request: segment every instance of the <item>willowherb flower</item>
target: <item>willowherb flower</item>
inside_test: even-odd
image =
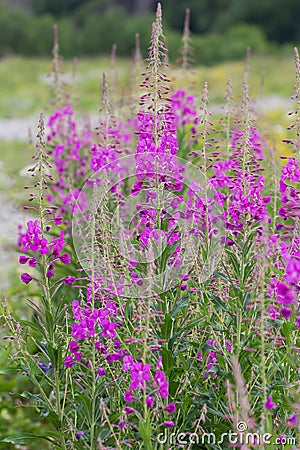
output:
[[[219,204],[224,206],[225,210],[223,216],[224,224],[227,229],[232,230],[234,235],[242,233],[245,227],[271,221],[266,206],[271,200],[269,196],[264,196],[265,182],[263,175],[259,175],[259,169],[257,174],[249,167],[243,167],[243,163],[236,157],[231,160],[220,161],[213,163],[213,168],[214,174],[210,181],[212,185],[217,191],[215,197]],[[253,156],[252,161],[255,167],[260,169]]]
[[[21,275],[21,279],[25,284],[29,284],[32,280],[33,279],[28,273],[24,273]]]
[[[174,427],[175,423],[172,421],[164,421],[164,425],[168,428],[170,428]]]
[[[133,362],[132,365],[130,369],[131,381],[130,388],[131,390],[140,389],[144,389],[146,384],[145,382],[150,380],[150,365],[137,362]]]
[[[268,396],[267,400],[264,404],[265,409],[270,410],[276,407],[276,403],[272,400],[272,396]]]
[[[147,406],[147,408],[151,409],[153,407],[155,398],[152,396],[148,396],[145,401]]]
[[[164,409],[164,411],[169,412],[167,413],[172,413],[176,412],[176,407],[174,403],[175,402],[172,402],[168,404]]]
[[[62,214],[67,221],[66,214],[74,212],[74,205],[77,199],[78,191],[77,187],[81,185],[82,180],[89,168],[87,163],[88,157],[88,150],[91,145],[91,134],[87,127],[80,131],[74,118],[74,112],[70,104],[59,108],[50,116],[48,121],[49,133],[47,137],[48,146],[53,148],[49,152],[53,160],[53,166],[56,173],[56,178],[51,184],[51,192],[46,195],[47,201],[52,202],[57,198],[57,203],[62,205],[60,208]]]
[[[288,417],[287,422],[287,426],[290,428],[295,427],[297,426],[299,421],[296,413],[294,412]]]
[[[75,441],[79,441],[84,435],[85,434],[84,431],[80,430],[78,430],[75,435]]]
[[[196,126],[199,122],[197,110],[195,104],[195,100],[194,96],[187,94],[187,92],[183,90],[178,90],[170,96],[171,104],[171,111],[174,116],[174,122],[177,129],[185,128],[189,127],[192,134],[196,134],[197,131]]]
[[[65,265],[70,264],[71,261],[69,253],[62,253],[65,245],[64,232],[62,229],[58,237],[53,236],[50,241],[47,237],[46,239],[40,220],[31,221],[31,220],[27,222],[27,228],[23,234],[20,230],[18,241],[18,244],[22,251],[22,252],[27,253],[35,254],[36,256],[21,255],[19,259],[20,264],[24,265],[28,263],[29,266],[34,267],[42,260],[43,255],[47,255],[47,277],[54,277],[54,272],[55,262],[59,261]],[[27,274],[23,274],[22,281],[26,283],[32,280],[27,281],[28,279]],[[71,281],[68,278],[66,284]]]

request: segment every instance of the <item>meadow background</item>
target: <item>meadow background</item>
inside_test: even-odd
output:
[[[63,56],[64,79],[69,86],[79,112],[91,118],[95,123],[100,104],[100,88],[102,72],[106,72],[111,85],[117,73],[119,89],[126,89],[130,75],[131,60],[135,43],[135,34],[139,32],[142,55],[146,57],[156,3],[150,0],[123,1],[95,0],[88,1],[76,0],[3,0],[0,4],[0,228],[0,296],[8,296],[18,314],[24,318],[29,314],[24,299],[24,287],[19,280],[18,257],[16,246],[17,225],[27,220],[20,208],[26,201],[26,195],[21,189],[27,182],[26,167],[31,163],[39,113],[51,114],[51,52],[53,45],[53,23],[58,24],[60,51]],[[183,0],[167,0],[162,2],[164,27],[168,45],[171,67],[170,76],[176,79],[177,88],[185,88],[185,81],[176,68],[185,10],[188,6],[191,10],[191,27],[194,65],[191,75],[191,85],[203,86],[204,81],[208,81],[211,109],[217,118],[224,100],[227,78],[231,76],[235,99],[240,99],[247,47],[252,49],[249,70],[250,95],[254,97],[261,129],[269,143],[275,147],[278,167],[282,164],[279,155],[290,155],[290,148],[281,141],[287,137],[288,113],[292,104],[290,97],[293,92],[294,81],[293,48],[300,44],[300,29],[298,25],[300,14],[300,2],[295,0],[282,1],[278,0]],[[11,393],[29,389],[23,377],[14,373],[9,367],[9,354],[4,343],[0,350],[0,438],[9,431],[33,432],[41,428],[40,419],[33,409],[18,408],[18,402]],[[3,448],[25,448],[3,443]],[[117,58],[110,56],[113,47]]]

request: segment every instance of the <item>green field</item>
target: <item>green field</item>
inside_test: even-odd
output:
[[[25,117],[45,110],[50,94],[51,77],[47,77],[51,71],[50,60],[38,59],[28,59],[20,57],[3,58],[0,62],[0,118],[12,118]],[[291,95],[294,82],[293,57],[293,50],[291,47],[291,57],[253,56],[250,65],[250,75],[251,95],[260,97],[263,92],[266,96],[275,95],[287,98]],[[79,59],[77,66],[75,81],[73,75],[74,62],[69,60],[63,63],[66,81],[73,86],[74,95],[78,96],[80,110],[85,113],[96,112],[99,108],[99,87],[103,71],[109,76],[112,72],[110,61],[107,57]],[[245,67],[245,61],[237,61],[223,63],[210,67],[199,66],[194,68],[191,78],[198,86],[207,80],[211,94],[211,102],[223,102],[227,78],[232,77],[234,92],[238,92]],[[127,84],[131,64],[130,60],[117,59],[115,68],[120,82],[123,86]],[[181,79],[184,84],[186,79]]]

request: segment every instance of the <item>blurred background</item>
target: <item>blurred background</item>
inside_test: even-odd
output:
[[[117,45],[119,56],[130,56],[133,50],[135,33],[139,32],[141,36],[141,45],[143,56],[147,49],[153,16],[157,2],[153,0],[0,0],[0,57],[13,54],[31,56],[48,56],[52,47],[52,27],[54,22],[58,24],[60,32],[60,41],[62,52],[65,57],[98,55],[109,53],[113,44]],[[190,26],[193,36],[194,58],[196,63],[207,64],[244,57],[246,46],[250,46],[253,51],[263,53],[284,51],[300,42],[300,0],[162,0],[165,32],[168,40],[170,59],[177,59],[178,39],[182,31],[185,10],[188,6],[191,11],[191,21]]]

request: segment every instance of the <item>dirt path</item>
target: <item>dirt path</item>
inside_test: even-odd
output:
[[[29,131],[30,129],[33,137],[35,136],[39,117],[38,113],[29,117],[8,119],[0,118],[0,140],[17,141],[28,141]],[[263,100],[260,99],[256,102],[255,107],[258,112],[266,112],[274,110],[280,110],[287,113],[292,107],[293,104],[291,100],[276,95],[272,95],[264,98]],[[217,113],[222,111],[221,106],[223,105],[216,105],[212,103],[211,110]],[[98,115],[91,115],[91,123],[97,123]]]
[[[24,216],[17,209],[17,207],[12,204],[11,200],[8,196],[7,193],[12,184],[12,180],[3,172],[3,166],[0,160],[0,295],[10,284],[9,276],[17,265],[18,255],[16,251],[16,246],[18,229],[18,225],[24,222]]]

